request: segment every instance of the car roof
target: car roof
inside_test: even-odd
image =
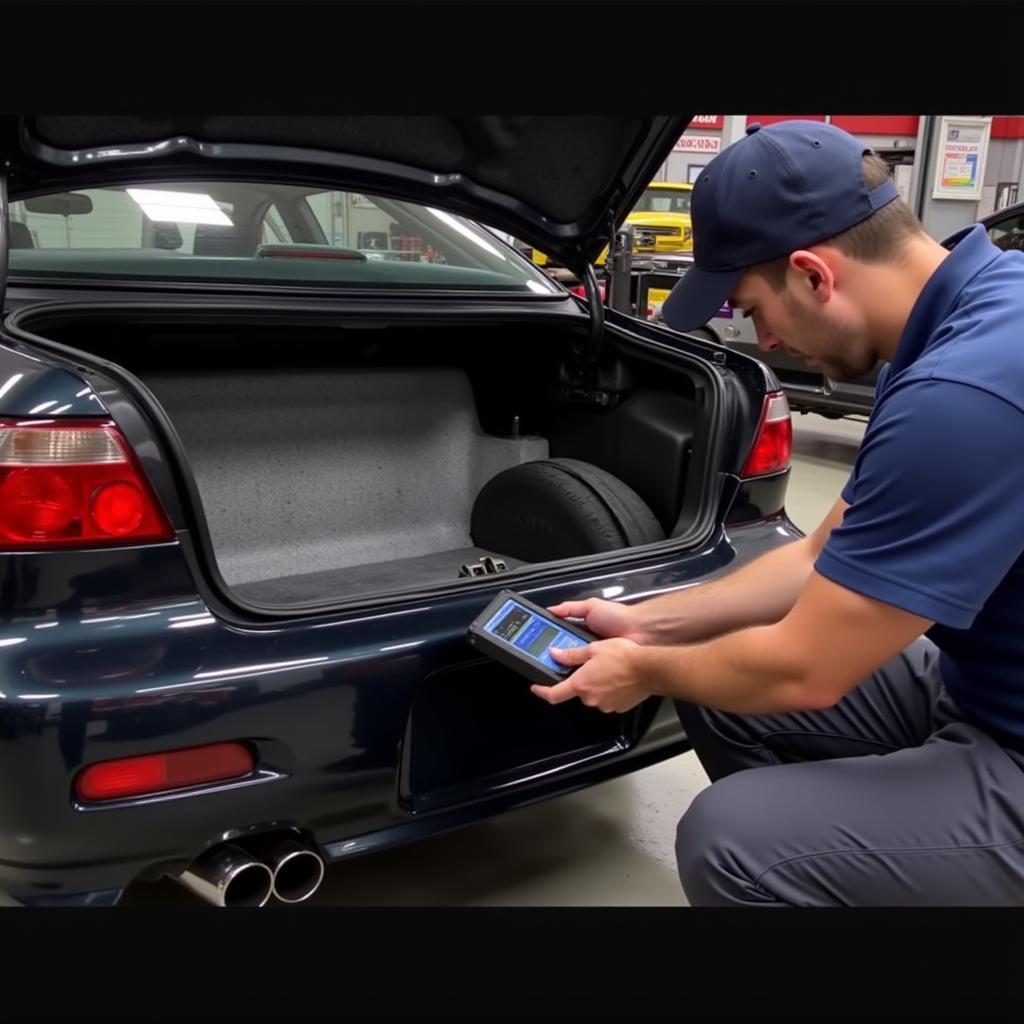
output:
[[[1007,219],[1024,212],[1024,200],[992,212],[985,217],[978,220],[978,223],[988,227],[998,223],[1004,219]]]

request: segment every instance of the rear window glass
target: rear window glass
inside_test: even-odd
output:
[[[15,276],[87,277],[101,279],[178,279],[214,282],[297,284],[330,287],[505,291],[537,295],[561,294],[548,278],[492,232],[458,215],[416,204],[355,193],[294,186],[219,181],[166,183],[84,189],[17,200],[10,205],[10,273]]]
[[[1024,249],[1024,213],[1016,213],[989,227],[988,234],[990,238],[996,245],[1005,250],[1012,249]]]

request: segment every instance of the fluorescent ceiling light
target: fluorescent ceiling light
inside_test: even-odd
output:
[[[206,194],[134,188],[130,188],[126,191],[152,221],[194,224],[207,224],[231,226],[232,222],[211,196]]]
[[[490,254],[504,261],[506,257],[496,248],[465,225],[446,212],[433,208],[428,208],[429,212],[450,227]]]

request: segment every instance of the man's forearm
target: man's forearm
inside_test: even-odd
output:
[[[552,655],[560,664],[576,670],[555,685],[534,685],[532,692],[553,704],[576,698],[605,712],[627,712],[652,694],[737,714],[769,714],[829,708],[934,625],[934,621],[846,588],[814,570],[788,614],[773,624],[738,629],[706,642],[671,645],[623,635],[600,640],[578,648],[552,649]]]
[[[740,569],[712,582],[654,598],[634,606],[640,617],[640,627],[652,644],[683,643],[706,639],[749,626],[771,624],[783,618],[791,609],[812,571],[814,556],[809,538],[803,538],[762,556]]]
[[[773,714],[828,706],[835,695],[815,691],[798,654],[787,650],[778,643],[776,626],[748,628],[708,642],[687,646],[639,646],[634,652],[636,674],[651,693],[739,714]]]

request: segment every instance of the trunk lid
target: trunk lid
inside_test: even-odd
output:
[[[129,177],[137,181],[167,177],[169,173],[196,176],[221,172],[247,176],[301,174],[349,188],[446,208],[506,232],[556,257],[579,274],[604,248],[689,123],[692,115],[396,116],[42,116],[0,117],[0,153],[8,162],[8,191],[13,198]]]

